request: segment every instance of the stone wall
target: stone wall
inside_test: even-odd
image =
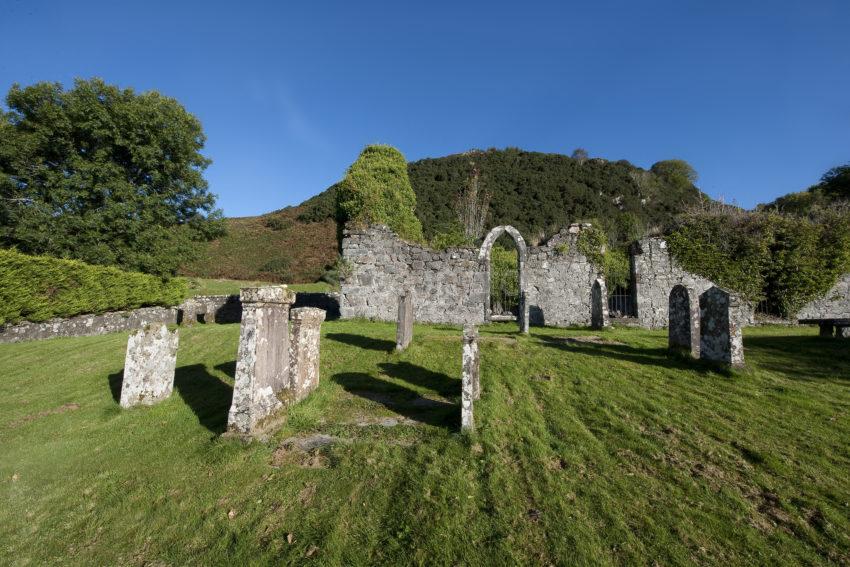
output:
[[[850,272],[840,277],[836,283],[825,296],[819,299],[811,301],[802,308],[797,315],[798,320],[815,319],[850,319]]]
[[[651,237],[640,240],[632,246],[631,257],[632,282],[635,305],[640,326],[653,329],[668,327],[669,294],[675,285],[682,285],[691,289],[698,296],[714,285],[710,280],[684,270],[671,256],[664,240],[656,237]]]
[[[176,324],[178,317],[178,308],[150,307],[128,311],[110,312],[98,315],[90,314],[61,319],[54,319],[39,323],[25,322],[0,328],[0,343],[10,343],[59,337],[85,336],[100,335],[121,331],[134,330],[158,323]]]
[[[340,309],[342,318],[360,317],[388,321],[396,321],[399,297],[410,290],[413,294],[415,319],[422,322],[464,324],[482,324],[485,320],[485,302],[488,295],[488,262],[479,258],[480,250],[473,248],[455,248],[439,251],[403,241],[385,226],[374,226],[367,229],[345,231],[342,253],[351,270],[341,281]],[[555,236],[545,246],[527,248],[524,284],[532,324],[559,326],[588,324],[591,316],[591,286],[598,274],[586,257],[576,251],[575,242],[581,227],[572,227]]]
[[[0,326],[0,344],[63,337],[102,335],[108,333],[135,330],[154,323],[177,324],[190,324],[195,322],[210,323],[240,323],[242,315],[242,306],[238,295],[211,295],[189,298],[177,307],[172,308],[158,307],[149,307],[133,310],[81,315],[69,318],[58,318],[40,323],[25,322],[15,325]],[[317,307],[326,311],[328,320],[339,318],[339,294],[332,292],[324,293],[297,293],[294,307]]]

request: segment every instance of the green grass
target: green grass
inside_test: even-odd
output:
[[[206,295],[216,295],[239,294],[241,287],[248,287],[274,285],[279,285],[272,282],[262,281],[250,281],[226,279],[221,279],[199,278],[193,277],[188,279],[191,296]],[[297,292],[326,292],[331,290],[331,286],[324,282],[318,282],[314,283],[288,284],[289,288]]]
[[[747,328],[745,342],[748,369],[727,374],[665,352],[666,334],[627,328],[601,334],[619,345],[570,342],[563,338],[592,334],[585,330],[532,329],[530,337],[517,336],[509,324],[482,328],[482,399],[475,404],[477,432],[469,437],[459,434],[460,331],[448,326],[416,326],[414,341],[406,353],[393,353],[393,324],[331,321],[323,324],[322,384],[308,399],[290,410],[288,422],[269,444],[246,444],[221,438],[230,401],[238,325],[181,327],[175,393],[156,407],[122,410],[116,404],[127,334],[0,346],[0,548],[8,564],[316,564],[510,565],[515,564],[847,564],[850,559],[850,350],[846,341],[817,338],[814,328]],[[333,435],[338,442],[307,454],[281,448],[282,439],[315,433]],[[403,423],[384,428],[379,421],[392,416]]]

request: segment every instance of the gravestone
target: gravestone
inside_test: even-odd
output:
[[[290,381],[289,309],[296,295],[284,285],[254,288],[242,288],[240,295],[243,309],[232,404],[228,416],[228,434],[246,437],[261,435],[276,423],[272,415],[284,406],[277,395],[288,386]]]
[[[472,325],[464,326],[463,337],[462,364],[462,388],[461,411],[461,429],[465,431],[474,430],[473,406],[474,401],[480,397],[480,359],[478,345],[478,335],[476,327]]]
[[[413,333],[413,322],[414,318],[412,294],[408,292],[399,297],[398,306],[397,332],[396,335],[396,350],[401,351],[405,350],[409,345],[412,339]]]
[[[836,325],[835,332],[835,337],[840,338],[846,339],[850,338],[850,326],[844,325]]]
[[[148,326],[131,334],[128,338],[120,399],[120,406],[126,408],[138,405],[151,405],[169,397],[173,391],[178,343],[178,330],[169,331],[165,324]]]
[[[594,329],[601,329],[610,325],[608,316],[607,299],[607,291],[604,279],[600,278],[596,278],[592,286],[591,293],[591,327]]]
[[[700,307],[700,359],[727,364],[734,366],[742,366],[744,362],[742,331],[740,323],[741,304],[739,299],[734,295],[717,287],[713,286],[700,295],[699,303]]]
[[[833,337],[835,328],[833,323],[831,322],[823,322],[819,323],[819,336],[824,337]]]
[[[692,357],[699,358],[700,348],[700,309],[699,300],[694,290],[683,285],[677,285],[670,291],[668,310],[668,347],[672,350],[682,350],[690,352]]]
[[[319,385],[320,358],[320,336],[321,326],[326,316],[325,310],[309,307],[291,309],[292,334],[290,350],[290,362],[291,366],[290,381],[287,390],[287,398],[291,403],[295,403],[303,399]]]

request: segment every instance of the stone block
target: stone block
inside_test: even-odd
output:
[[[846,339],[850,338],[850,327],[841,325],[836,326],[835,335],[836,338],[841,338]]]
[[[120,401],[121,407],[127,408],[139,405],[152,405],[170,396],[173,390],[178,344],[178,330],[169,331],[165,324],[148,326],[131,334],[127,345]]]
[[[699,358],[700,348],[700,313],[699,298],[694,290],[682,285],[675,285],[669,294],[668,319],[668,347],[672,350],[683,350],[689,352],[693,358]]]
[[[701,295],[699,300],[700,310],[700,359],[727,364],[734,366],[743,366],[744,360],[742,333],[740,318],[740,300],[734,295],[713,285]]]
[[[412,294],[408,293],[399,297],[398,302],[398,311],[396,341],[396,350],[401,351],[405,350],[409,345],[413,336],[413,328],[414,314]]]
[[[232,405],[228,415],[228,434],[249,437],[260,436],[275,425],[274,415],[283,405],[277,394],[289,385],[290,374],[289,351],[289,307],[295,300],[295,294],[282,285],[260,288],[243,288],[240,295],[243,308]]]
[[[480,398],[480,357],[478,343],[478,335],[476,327],[472,325],[464,326],[463,337],[462,360],[462,388],[461,411],[461,429],[465,431],[474,430],[473,404],[476,399]]]
[[[320,339],[321,325],[326,317],[326,312],[322,309],[307,307],[291,309],[292,333],[290,351],[291,372],[286,396],[288,402],[295,403],[307,397],[319,384],[320,370]]]

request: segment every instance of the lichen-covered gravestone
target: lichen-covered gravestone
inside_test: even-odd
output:
[[[228,434],[250,437],[261,435],[275,425],[272,416],[284,406],[276,394],[290,385],[289,309],[295,300],[295,294],[284,285],[254,288],[242,288],[240,295],[243,308],[232,405],[228,417]]]
[[[470,431],[474,429],[473,402],[480,397],[480,360],[478,344],[478,334],[475,326],[469,325],[464,327],[463,336],[462,365],[462,388],[461,411],[461,430]]]
[[[287,398],[290,403],[295,403],[307,397],[319,384],[320,359],[320,339],[321,325],[326,316],[326,311],[321,309],[309,307],[291,309],[292,333],[290,352],[290,362],[291,368],[289,385],[287,387]]]
[[[597,278],[592,285],[591,294],[591,327],[594,329],[601,329],[610,325],[609,321],[607,303],[607,290],[605,282],[602,278]]]
[[[699,303],[700,307],[700,359],[728,364],[734,366],[742,366],[744,362],[742,331],[740,322],[741,304],[739,299],[734,295],[717,287],[713,286],[700,295]]]
[[[169,331],[165,324],[148,326],[131,334],[127,345],[120,401],[120,406],[126,408],[138,405],[152,405],[170,396],[173,390],[178,344],[178,330]]]
[[[689,352],[693,358],[699,358],[700,348],[700,309],[699,300],[694,290],[683,285],[675,285],[669,294],[668,319],[668,345],[671,350],[683,350]]]
[[[411,293],[407,293],[399,297],[396,342],[396,350],[401,351],[405,350],[409,345],[412,339],[413,333],[413,323],[414,317],[412,295]]]

